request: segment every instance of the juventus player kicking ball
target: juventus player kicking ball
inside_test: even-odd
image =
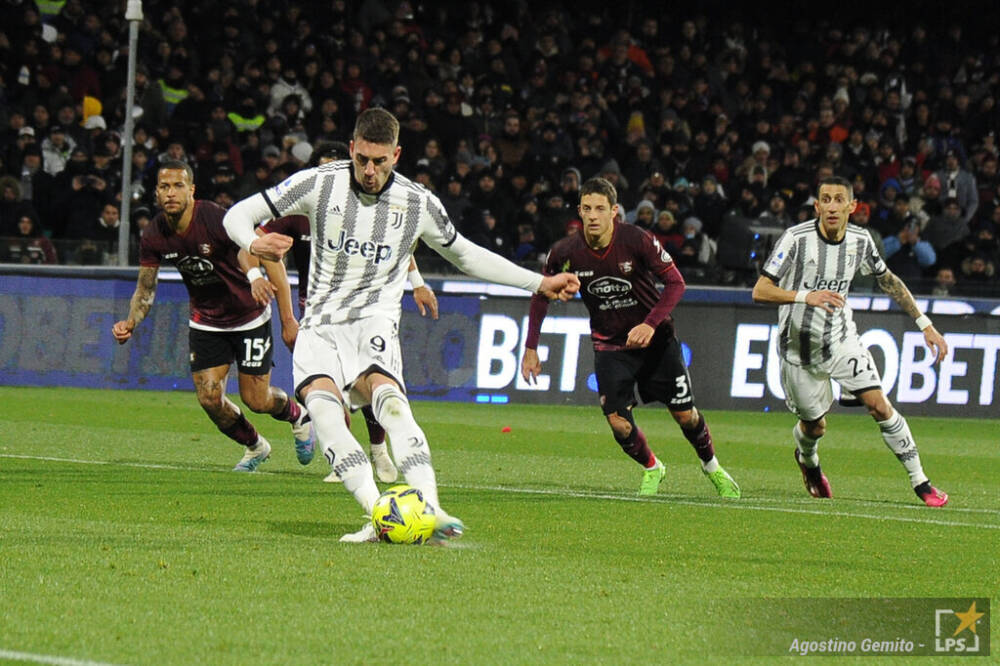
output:
[[[590,314],[591,336],[595,352],[595,369],[601,406],[615,439],[627,455],[645,468],[638,495],[655,495],[665,475],[665,468],[650,449],[643,431],[636,425],[633,415],[636,389],[644,402],[663,402],[698,455],[704,472],[722,498],[740,498],[740,487],[719,464],[705,418],[694,405],[691,382],[674,329],[671,314],[686,286],[673,260],[652,235],[634,225],[614,223],[618,208],[615,186],[603,178],[591,178],[581,187],[578,211],[583,222],[583,232],[557,242],[549,252],[543,272],[572,271],[581,279],[581,297]],[[535,382],[542,368],[536,347],[548,303],[537,296],[532,298],[526,347],[522,361],[522,374],[527,382]],[[662,293],[657,293],[656,280],[665,284]]]
[[[406,396],[398,334],[402,296],[414,244],[419,239],[469,275],[566,301],[579,289],[579,280],[571,274],[544,276],[528,271],[468,241],[457,232],[437,196],[393,170],[401,154],[398,119],[383,109],[371,108],[358,115],[350,147],[351,160],[334,162],[298,172],[280,184],[238,203],[229,210],[223,222],[231,238],[253,256],[276,261],[290,248],[293,239],[279,234],[255,235],[254,226],[270,219],[299,213],[310,218],[312,251],[309,291],[293,355],[293,374],[297,392],[309,409],[321,449],[344,484],[369,515],[379,494],[368,458],[345,423],[344,409],[370,404],[377,420],[387,431],[396,463],[409,485],[418,488],[436,511],[436,527],[432,540],[439,543],[461,536],[465,525],[441,507],[427,437],[415,421]],[[368,520],[360,531],[343,535],[341,541],[362,542],[378,540],[373,527]]]
[[[941,363],[948,351],[946,341],[917,306],[908,288],[886,265],[865,229],[848,225],[849,217],[857,205],[850,182],[838,176],[821,181],[814,206],[818,217],[790,228],[779,238],[753,290],[754,302],[779,305],[781,380],[788,407],[799,419],[792,431],[796,446],[794,453],[808,491],[813,497],[832,498],[831,484],[821,470],[817,448],[819,439],[827,432],[825,415],[833,400],[830,378],[859,398],[878,425],[885,443],[905,468],[914,492],[929,507],[945,506],[949,495],[932,486],[923,470],[916,444],[905,419],[894,409],[881,388],[881,378],[870,354],[859,338],[846,297],[855,273],[874,274],[881,289],[895,300],[923,332],[926,345]]]

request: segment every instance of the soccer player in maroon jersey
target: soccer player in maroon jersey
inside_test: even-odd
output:
[[[298,273],[298,307],[300,316],[304,313],[309,277],[311,246],[311,235],[309,219],[303,215],[292,215],[273,219],[257,228],[256,232],[259,237],[269,233],[279,233],[290,237],[294,240],[290,252]],[[366,405],[361,408],[369,435],[371,459],[377,476],[381,482],[392,483],[398,479],[398,471],[388,451],[385,430],[378,422],[370,405]],[[424,283],[415,261],[411,256],[408,275],[413,291],[413,296],[422,317],[429,312],[434,320],[438,319],[438,303],[433,290]],[[340,159],[349,159],[349,148],[342,142],[334,141],[318,145],[310,159],[309,166],[313,167]],[[282,338],[289,349],[293,349],[298,327],[297,320],[288,321],[282,315]],[[342,481],[336,472],[332,471],[323,481],[334,483]]]
[[[277,285],[267,285],[256,266],[257,260],[246,256],[228,236],[222,224],[225,210],[211,202],[194,200],[193,170],[185,162],[167,161],[158,169],[156,195],[161,212],[154,218],[140,241],[140,266],[136,290],[131,299],[128,317],[113,326],[112,333],[120,345],[128,341],[137,325],[146,317],[154,301],[159,266],[166,259],[178,269],[190,295],[189,351],[191,372],[199,402],[220,431],[247,449],[234,471],[252,472],[269,457],[271,447],[224,392],[230,365],[236,360],[241,400],[255,413],[266,413],[291,424],[300,463],[307,464],[313,456],[314,447],[308,413],[280,389],[270,385],[272,346],[269,299],[272,293],[288,292],[287,278],[281,264],[266,266]],[[291,304],[287,298],[281,309],[291,311]],[[255,266],[245,273],[240,264]]]
[[[683,294],[686,285],[671,257],[651,234],[633,225],[614,222],[619,210],[616,190],[610,182],[600,177],[588,180],[580,189],[579,211],[584,231],[558,241],[550,250],[543,273],[573,272],[580,278],[582,299],[590,315],[591,337],[595,352],[595,370],[602,409],[617,441],[626,454],[644,467],[639,495],[656,495],[666,469],[651,451],[643,431],[634,422],[635,388],[643,402],[663,402],[700,458],[703,471],[722,498],[740,498],[740,488],[716,460],[712,438],[704,417],[695,407],[690,379],[674,329],[671,313]],[[537,351],[541,326],[549,305],[544,298],[532,297],[528,333],[520,371],[527,382],[535,382],[542,368]],[[662,294],[657,290],[656,281],[664,283]]]

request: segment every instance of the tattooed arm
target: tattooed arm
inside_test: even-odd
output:
[[[876,279],[883,292],[892,298],[902,309],[922,326],[926,346],[936,355],[938,364],[944,359],[948,351],[947,343],[943,337],[923,314],[917,305],[910,291],[900,278],[890,270],[887,271]],[[924,318],[925,325],[921,324],[920,317]]]
[[[112,333],[119,344],[124,344],[131,336],[134,329],[147,315],[153,304],[158,277],[158,267],[139,267],[137,285],[130,302],[128,318],[118,322],[113,326]]]

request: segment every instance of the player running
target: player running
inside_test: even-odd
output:
[[[917,306],[908,288],[886,265],[866,230],[847,223],[857,205],[850,182],[838,176],[822,180],[814,205],[818,218],[788,228],[777,242],[752,292],[754,302],[779,305],[781,376],[787,406],[799,419],[792,432],[796,445],[794,454],[808,492],[815,498],[832,498],[831,485],[821,469],[817,451],[818,441],[826,432],[825,415],[833,401],[831,378],[861,401],[878,425],[884,441],[905,468],[915,493],[927,506],[938,507],[946,505],[949,495],[932,486],[923,470],[916,445],[905,418],[895,410],[882,391],[880,374],[868,349],[860,341],[846,297],[855,274],[874,274],[882,291],[891,296],[923,332],[927,346],[941,363],[948,351],[946,341]]]
[[[156,199],[161,209],[141,238],[139,275],[127,318],[114,324],[112,332],[119,345],[129,341],[136,326],[147,316],[153,304],[159,268],[164,259],[171,262],[179,271],[190,296],[189,348],[191,373],[199,403],[221,432],[247,449],[233,471],[252,472],[270,456],[271,446],[245,417],[239,407],[226,397],[225,390],[230,365],[236,360],[240,397],[250,409],[290,423],[296,442],[296,454],[303,465],[313,458],[313,439],[307,411],[270,383],[272,347],[270,297],[275,291],[288,293],[287,277],[281,264],[266,265],[278,288],[263,279],[255,259],[242,258],[244,266],[253,266],[246,272],[241,268],[240,249],[226,234],[221,222],[226,211],[212,202],[194,200],[193,170],[185,162],[167,161],[157,171]],[[290,312],[289,296],[279,307]]]
[[[344,408],[371,404],[377,420],[387,431],[398,467],[408,483],[420,490],[436,512],[435,542],[462,536],[465,525],[442,509],[426,436],[415,421],[406,396],[398,334],[402,295],[414,244],[420,239],[459,268],[479,278],[567,300],[578,290],[579,282],[571,273],[544,277],[524,269],[468,241],[457,232],[436,195],[393,170],[400,156],[398,120],[384,109],[371,108],[358,115],[350,147],[351,160],[326,164],[299,172],[272,188],[237,203],[227,214],[224,222],[227,232],[243,248],[264,259],[277,260],[291,247],[291,238],[278,234],[255,235],[254,226],[270,219],[292,214],[304,214],[311,220],[312,264],[309,292],[293,355],[296,390],[310,410],[321,448],[346,487],[369,515],[379,494],[368,458],[344,422]],[[378,538],[369,520],[360,531],[342,536],[341,541],[356,542],[374,541]]]
[[[740,487],[718,462],[706,420],[695,406],[691,382],[674,329],[671,313],[684,292],[685,283],[673,260],[652,235],[636,226],[614,222],[619,209],[615,187],[604,178],[591,178],[581,188],[578,210],[583,222],[583,232],[561,240],[550,249],[543,272],[572,271],[580,278],[582,299],[590,315],[591,337],[595,353],[595,369],[601,406],[616,441],[627,455],[645,468],[638,495],[655,495],[667,471],[649,447],[645,434],[636,424],[632,413],[636,390],[643,402],[663,402],[700,459],[702,470],[722,498],[740,498]],[[548,302],[536,296],[531,301],[528,332],[520,371],[527,382],[536,381],[542,367],[537,351],[541,326],[548,308]],[[662,293],[657,292],[656,280],[665,284]]]

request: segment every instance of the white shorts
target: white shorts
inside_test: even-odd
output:
[[[853,336],[834,348],[831,360],[808,366],[799,366],[783,361],[781,365],[781,382],[786,396],[785,400],[789,410],[805,421],[817,420],[828,412],[834,398],[830,379],[834,380],[843,388],[856,395],[864,391],[882,387],[880,373],[870,353],[857,336]]]
[[[299,331],[293,354],[293,378],[297,393],[303,385],[319,377],[329,377],[342,392],[349,408],[356,409],[369,403],[354,388],[355,383],[366,372],[375,367],[394,379],[405,392],[402,376],[402,358],[399,342],[397,322],[385,316],[373,316],[354,322],[339,324],[315,326]]]

